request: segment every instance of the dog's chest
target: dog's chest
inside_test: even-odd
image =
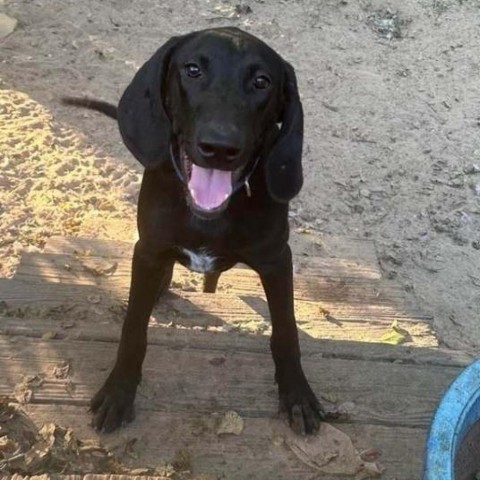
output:
[[[186,267],[195,272],[201,273],[205,273],[210,272],[215,270],[216,266],[217,259],[209,250],[205,248],[201,248],[196,250],[190,250],[182,247],[181,251],[184,255],[184,263]]]

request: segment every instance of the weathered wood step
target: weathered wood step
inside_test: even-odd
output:
[[[310,337],[377,342],[390,331],[393,320],[408,333],[406,341],[416,345],[437,346],[437,341],[431,326],[423,313],[409,313],[387,305],[351,304],[323,302],[319,303],[297,299],[295,307],[298,325],[301,331]],[[119,292],[96,286],[86,285],[68,285],[61,283],[32,283],[0,279],[0,301],[4,302],[3,315],[21,317],[81,320],[90,323],[122,323],[125,312],[126,291]],[[208,294],[178,291],[178,293],[169,293],[162,298],[153,315],[157,322],[192,328],[233,328],[249,332],[269,331],[269,315],[266,301],[254,296],[223,294]]]
[[[321,358],[335,358],[349,360],[363,360],[373,362],[393,362],[401,364],[431,365],[464,367],[472,362],[476,357],[465,352],[435,347],[424,347],[413,345],[393,345],[385,343],[371,343],[336,339],[314,338],[300,332],[300,337],[302,357]],[[202,330],[170,326],[151,320],[148,331],[148,340],[149,344],[182,349],[208,349],[229,352],[237,352],[264,353],[269,351],[269,336],[249,333],[244,331]],[[85,341],[118,343],[121,331],[121,323],[113,324],[109,322],[94,321],[90,322],[60,319],[56,320],[49,318],[17,318],[0,316],[0,334],[12,336],[21,336],[37,338],[52,338]]]
[[[229,350],[222,353],[216,348],[197,349],[172,345],[149,345],[145,363],[143,381],[137,403],[140,408],[164,412],[209,414],[218,410],[235,410],[246,418],[274,417],[278,407],[277,392],[273,380],[273,362],[267,349],[264,353]],[[304,369],[314,391],[338,405],[348,405],[349,414],[343,421],[399,427],[426,428],[442,392],[460,371],[458,367],[404,364],[333,358],[323,358],[318,355],[306,355],[303,360]],[[0,394],[11,395],[16,392],[26,376],[44,375],[44,381],[40,387],[33,389],[32,402],[87,406],[91,396],[104,380],[114,361],[117,345],[107,342],[91,342],[63,339],[44,340],[34,338],[1,336],[0,341]],[[71,366],[67,378],[57,379],[52,373],[54,368],[66,361]]]
[[[130,283],[130,259],[107,259],[100,257],[57,254],[23,253],[14,279],[39,283],[44,281],[74,284],[101,285],[120,291],[128,291]],[[294,282],[296,299],[319,301],[340,301],[346,303],[355,303],[380,305],[391,304],[415,309],[415,305],[410,305],[403,289],[400,285],[389,281],[360,277],[340,277],[336,278],[314,274],[295,274]],[[244,268],[235,268],[221,274],[218,292],[264,296],[259,277],[254,271]],[[201,290],[202,276],[176,265],[172,286],[184,290]]]
[[[162,476],[140,475],[118,474],[70,474],[72,475],[64,474],[53,474],[31,475],[26,476],[24,475],[16,474],[12,476],[2,477],[5,480],[169,480],[168,477]],[[195,480],[195,478],[190,479]]]
[[[98,440],[134,467],[159,467],[172,462],[181,451],[189,453],[194,480],[208,480],[231,479],[240,480],[310,480],[314,479],[329,480],[352,480],[351,476],[325,474],[317,472],[299,461],[283,441],[284,428],[280,421],[261,418],[250,418],[245,420],[245,428],[241,435],[217,436],[212,429],[212,416],[202,416],[193,411],[183,414],[176,414],[140,409],[134,422],[111,435],[98,434],[88,425],[90,418],[86,408],[60,405],[27,405],[26,409],[30,417],[38,424],[54,421],[59,424],[71,426],[79,438]],[[374,447],[382,453],[378,461],[386,468],[384,479],[408,480],[420,478],[425,435],[425,430],[413,428],[392,428],[374,425],[361,425],[344,424],[336,426],[348,435],[360,452]],[[91,475],[88,480],[128,480],[114,476],[103,478]],[[126,445],[130,446],[131,456],[124,453]],[[87,480],[76,477],[60,480]]]
[[[294,262],[295,272],[307,275],[321,275],[335,278],[340,277],[381,279],[381,272],[376,257],[375,248],[372,241],[338,237],[324,237],[307,240],[310,236],[296,235],[302,244],[302,253],[294,254]],[[45,246],[44,253],[61,254],[81,256],[103,257],[109,259],[120,259],[130,261],[133,251],[133,244],[112,240],[93,239],[78,237],[64,237],[56,236],[50,238]]]
[[[292,232],[291,239],[293,254],[301,256],[315,256],[325,258],[336,258],[352,260],[379,269],[374,241],[367,239],[362,239],[342,236],[311,234],[300,234]],[[89,251],[93,254],[106,257],[119,258],[133,251],[133,242],[87,237],[72,237],[54,236],[49,238],[45,246],[45,253],[74,253],[80,251]]]
[[[249,419],[241,436],[216,436],[209,427],[213,419],[197,416],[193,413],[187,416],[174,416],[156,412],[149,413],[147,418],[137,418],[134,423],[113,435],[98,435],[87,426],[88,415],[79,407],[32,405],[28,407],[29,415],[40,424],[55,418],[72,426],[75,432],[80,432],[83,438],[99,438],[120,455],[126,444],[132,444],[135,438],[129,463],[133,466],[161,466],[172,461],[180,451],[188,451],[191,456],[192,470],[199,475],[198,480],[216,480],[222,478],[244,480],[269,480],[273,478],[280,480],[320,478],[324,480],[351,480],[351,476],[320,474],[301,463],[282,441],[281,430],[278,423],[263,419]],[[394,431],[386,427],[359,425],[343,425],[339,428],[350,436],[359,451],[377,447],[383,453],[379,460],[386,469],[386,479],[391,474],[398,480],[411,480],[419,477],[421,462],[417,452],[423,450],[424,430],[399,428]],[[126,480],[117,477],[96,479],[92,474],[87,480]]]

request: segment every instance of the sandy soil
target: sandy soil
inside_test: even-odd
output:
[[[59,94],[90,95],[115,102],[136,70],[169,36],[201,28],[236,24],[264,39],[295,65],[306,115],[305,188],[292,205],[292,222],[328,233],[370,237],[376,240],[383,268],[388,276],[397,279],[435,315],[436,329],[444,345],[474,351],[480,344],[480,93],[478,49],[480,37],[480,4],[478,0],[408,0],[404,2],[336,0],[249,0],[238,7],[236,2],[216,0],[174,0],[159,2],[152,0],[19,1],[2,0],[0,10],[18,20],[17,30],[0,42],[1,77],[0,128],[0,275],[11,275],[21,247],[38,248],[51,233],[82,233],[106,219],[119,219],[131,226],[134,220],[135,203],[141,170],[122,145],[114,122],[98,115],[58,105]],[[119,238],[132,234],[121,231],[112,233]]]

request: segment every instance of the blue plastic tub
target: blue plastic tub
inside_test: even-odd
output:
[[[423,480],[454,480],[455,456],[463,439],[470,428],[480,417],[480,360],[477,360],[466,368],[452,383],[444,395],[435,413],[427,438]]]

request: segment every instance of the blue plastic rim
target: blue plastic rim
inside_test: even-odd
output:
[[[463,439],[470,428],[480,417],[480,359],[470,365],[454,380],[445,393],[434,415],[427,439],[425,456],[423,480],[454,480],[455,456]]]

